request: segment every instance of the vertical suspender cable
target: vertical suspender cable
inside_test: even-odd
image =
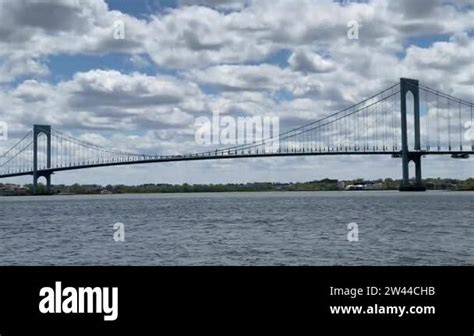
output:
[[[440,124],[439,120],[440,110],[440,100],[439,91],[436,96],[437,98],[437,110],[436,114],[437,134],[437,148],[439,152],[441,148],[440,139]]]
[[[462,121],[461,112],[462,106],[461,108],[461,103],[459,100],[458,104],[459,110],[459,142],[459,147],[461,151],[463,150],[462,141]]]
[[[447,115],[448,113],[448,143],[449,151],[451,151],[451,125],[450,106],[450,101],[448,97],[447,101],[448,105]]]

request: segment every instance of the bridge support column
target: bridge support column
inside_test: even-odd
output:
[[[413,160],[415,164],[415,184],[419,186],[423,185],[422,184],[422,173],[421,160],[421,156],[419,155]]]
[[[38,180],[40,177],[44,177],[46,180],[46,193],[49,194],[51,193],[51,177],[52,173],[43,173],[39,175],[38,174],[33,176],[33,194],[37,194],[39,193],[38,186]]]
[[[422,181],[422,167],[421,162],[422,154],[410,152],[406,160],[402,157],[403,178],[402,183],[399,190],[402,191],[427,191]],[[409,176],[409,164],[412,160],[415,164],[415,184],[410,183]]]
[[[400,82],[401,110],[402,161],[402,172],[403,178],[400,187],[400,191],[425,191],[426,189],[422,183],[421,155],[420,126],[420,110],[419,87],[419,82],[416,80],[402,78]],[[410,151],[408,147],[407,113],[407,102],[406,97],[408,92],[412,92],[414,99],[414,151]],[[410,161],[414,161],[416,173],[415,184],[411,184],[409,178],[409,165]]]
[[[33,174],[33,179],[32,192],[35,196],[38,192],[38,187],[37,185],[38,177],[35,171]]]
[[[47,143],[46,146],[46,167],[47,169],[51,168],[51,126],[47,125],[34,125],[33,128],[33,190],[33,194],[38,194],[38,178],[42,176],[46,178],[47,182],[47,193],[50,193],[51,188],[51,173],[39,172],[38,169],[38,138],[41,134],[45,134]]]

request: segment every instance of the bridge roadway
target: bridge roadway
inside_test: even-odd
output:
[[[48,174],[53,174],[54,172],[74,170],[104,167],[130,165],[156,163],[191,161],[216,160],[229,159],[259,158],[280,157],[309,156],[333,156],[356,155],[390,155],[396,157],[402,157],[402,151],[320,151],[313,152],[291,152],[260,154],[253,153],[251,154],[231,154],[211,155],[212,152],[195,154],[167,156],[158,156],[153,158],[140,160],[131,160],[111,162],[84,164],[61,167],[55,167],[47,169],[38,169],[37,172],[39,175]],[[429,155],[442,155],[461,156],[474,155],[474,150],[468,151],[410,151],[410,154],[415,154],[424,156]],[[33,171],[26,171],[0,175],[0,178],[6,178],[33,175]]]

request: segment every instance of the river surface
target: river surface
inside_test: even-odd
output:
[[[0,197],[0,265],[474,265],[474,192],[437,192],[415,193],[383,192],[357,192],[296,192],[118,195],[18,197]],[[119,231],[113,227],[118,222],[123,223],[124,241],[114,241],[114,235]]]

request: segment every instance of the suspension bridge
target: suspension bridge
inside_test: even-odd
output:
[[[421,159],[427,155],[448,155],[456,159],[468,159],[474,150],[473,127],[473,103],[423,85],[417,80],[401,78],[400,82],[340,111],[328,114],[317,120],[259,141],[216,150],[179,155],[156,155],[132,153],[104,147],[75,138],[48,125],[36,125],[12,147],[0,156],[0,178],[7,178],[31,175],[33,179],[33,194],[38,191],[38,179],[42,177],[46,178],[46,188],[50,191],[52,174],[63,171],[100,167],[185,161],[231,159],[265,157],[294,156],[353,155],[388,155],[401,159],[402,175],[401,191],[423,191]],[[415,163],[415,181],[410,180],[409,167],[410,161]],[[411,100],[407,99],[408,93],[412,93]],[[42,136],[46,141],[39,141]]]

